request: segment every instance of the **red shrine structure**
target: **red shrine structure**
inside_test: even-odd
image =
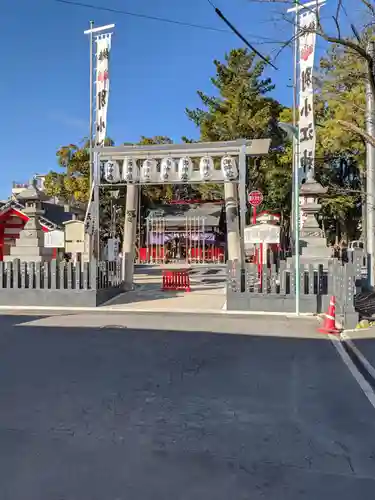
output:
[[[2,261],[6,255],[10,255],[10,248],[14,246],[21,230],[29,219],[25,212],[24,214],[25,204],[22,193],[29,185],[21,185],[19,191],[12,195],[9,200],[0,202],[0,261]],[[76,218],[80,218],[85,215],[83,210],[74,208],[54,202],[54,200],[40,202],[45,213],[39,217],[43,231],[47,232],[55,230],[63,230],[63,223]],[[58,249],[54,249],[55,254]]]

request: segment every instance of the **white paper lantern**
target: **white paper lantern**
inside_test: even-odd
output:
[[[137,181],[139,176],[138,173],[138,168],[136,160],[132,157],[125,157],[123,163],[122,176],[122,180],[126,182],[132,183]]]
[[[169,180],[171,172],[172,172],[175,166],[175,163],[173,159],[174,158],[168,157],[162,159],[161,163],[160,174],[160,179],[163,183]]]
[[[193,169],[193,165],[192,161],[189,157],[185,156],[185,157],[180,158],[178,166],[178,172],[179,180],[183,182],[188,182],[191,177]]]
[[[201,158],[199,167],[200,171],[201,180],[206,181],[210,180],[212,178],[214,167],[214,162],[212,158],[208,156],[206,156]]]
[[[230,156],[224,156],[221,161],[221,170],[225,181],[232,181],[237,179],[238,173],[237,164],[236,159]]]
[[[120,170],[118,162],[113,160],[110,160],[105,163],[104,168],[104,178],[106,182],[111,183],[118,183],[120,180]]]
[[[147,183],[152,181],[153,174],[156,170],[157,164],[156,160],[152,159],[146,159],[145,161],[144,159],[141,169],[141,182]]]

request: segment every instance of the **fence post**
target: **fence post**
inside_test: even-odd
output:
[[[27,288],[28,288],[27,278],[28,278],[29,267],[29,263],[24,261],[22,262],[19,261],[20,266],[20,288],[24,289]]]
[[[344,267],[344,285],[343,290],[345,298],[344,315],[344,328],[349,329],[355,328],[358,322],[358,314],[355,310],[354,299],[356,292],[356,271],[355,264],[347,263]]]
[[[9,288],[7,289],[13,288],[13,262],[9,261],[7,262],[6,263],[6,288]]]
[[[271,264],[270,281],[270,293],[274,295],[277,293],[277,271],[276,266],[275,264]]]
[[[35,289],[35,283],[36,267],[36,263],[37,262],[33,261],[29,263],[28,276],[28,282],[27,287],[30,289]]]
[[[81,288],[82,271],[81,260],[78,260],[75,265],[75,289],[80,290]]]
[[[296,266],[294,262],[292,266],[293,267],[288,268],[289,280],[289,294],[293,299],[296,295],[295,282],[295,278]]]
[[[281,296],[282,295],[286,295],[286,265],[285,261],[280,261],[279,268],[280,291]]]
[[[58,275],[58,288],[60,289],[64,289],[66,288],[65,281],[65,275],[66,263],[65,261],[61,261],[57,267]]]
[[[73,285],[74,281],[74,277],[73,272],[74,274],[74,268],[75,264],[73,262],[69,261],[66,266],[66,288],[70,290],[71,290],[75,287]]]
[[[35,270],[35,288],[39,290],[40,289],[41,289],[42,268],[42,264],[40,261],[36,263]]]
[[[22,272],[21,267],[21,262],[19,259],[15,259],[12,264],[13,264],[12,275],[12,287],[18,289],[21,287],[20,280],[20,273]]]
[[[262,294],[264,295],[268,295],[268,281],[269,279],[268,268],[267,264],[262,263],[261,266],[261,286]]]
[[[90,263],[88,262],[84,262],[83,268],[83,280],[82,287],[85,291],[86,290],[90,289]]]
[[[339,311],[341,317],[344,321],[345,310],[346,306],[346,294],[345,271],[345,266],[338,264],[336,268],[335,283],[335,295],[337,299],[338,297],[339,308],[337,312]]]
[[[89,288],[93,290],[97,290],[98,288],[98,273],[99,271],[98,266],[98,262],[95,258],[90,261],[89,282]]]
[[[45,285],[47,285],[47,288],[50,289],[56,290],[58,287],[58,278],[57,274],[58,270],[57,260],[52,260],[54,261],[45,263],[45,269],[46,273],[45,280]]]
[[[4,279],[5,275],[4,270],[4,262],[2,261],[0,261],[0,289],[4,288]]]

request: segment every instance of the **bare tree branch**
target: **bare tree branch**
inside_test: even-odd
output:
[[[367,43],[366,36],[363,36],[357,43],[352,39],[342,36],[339,23],[339,18],[340,12],[343,8],[342,0],[337,0],[337,4],[336,13],[334,18],[336,25],[338,28],[338,36],[330,36],[325,30],[323,26],[318,2],[316,2],[316,6],[312,7],[307,7],[306,10],[316,12],[317,24],[316,31],[315,29],[316,34],[325,40],[330,43],[339,45],[351,49],[361,57],[365,61],[367,69],[367,76],[371,89],[372,93],[375,99],[375,62],[373,57],[368,51],[366,44]],[[371,14],[375,16],[375,7],[370,0],[360,0],[364,6],[368,9]],[[284,3],[284,1],[279,2],[275,2],[272,0],[268,0],[268,3]],[[298,0],[297,4],[303,4]]]
[[[375,5],[371,4],[372,3],[368,0],[362,0],[362,2],[368,9],[373,16],[375,16]]]
[[[343,0],[337,0],[336,12],[333,17],[337,31],[337,36],[333,36],[327,33],[323,26],[318,1],[315,6],[306,8],[306,10],[316,12],[317,25],[314,31],[315,33],[329,43],[338,45],[354,51],[358,56],[364,60],[366,67],[366,73],[365,78],[370,84],[372,94],[375,99],[375,61],[368,49],[367,45],[368,41],[367,38],[366,27],[362,28],[361,36],[358,31],[352,23],[351,28],[355,38],[351,38],[343,36],[340,24],[340,14],[342,10],[345,14],[345,9],[343,5]],[[375,147],[375,137],[372,137],[354,123],[343,120],[337,120],[337,123],[357,134],[363,139]],[[303,5],[301,1],[275,0],[249,0],[250,2],[274,4]],[[372,0],[359,0],[367,9],[371,16],[375,18],[375,6]],[[283,44],[276,57],[281,53],[283,49],[293,41],[293,37]],[[309,29],[304,29],[297,35],[300,36]],[[282,19],[292,22],[284,14]]]
[[[370,135],[365,131],[359,127],[352,123],[342,120],[337,120],[337,122],[345,128],[359,135],[365,139],[368,143],[375,147],[375,138]]]
[[[339,21],[340,14],[342,6],[342,0],[338,0],[336,12],[335,16],[333,16],[334,21],[337,29],[337,32],[338,38],[341,38],[341,31]]]

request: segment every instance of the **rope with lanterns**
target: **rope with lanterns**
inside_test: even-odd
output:
[[[200,158],[199,165],[199,172],[195,172],[192,159],[188,156],[184,156],[176,160],[172,156],[168,156],[161,159],[160,164],[160,171],[158,171],[158,161],[152,158],[147,158],[142,161],[130,156],[126,156],[121,160],[116,160],[110,159],[103,164],[101,172],[101,180],[108,184],[152,184],[175,183],[208,182],[213,179],[215,170],[214,161],[211,156],[207,155]],[[234,182],[238,181],[238,167],[236,158],[230,155],[226,155],[221,158],[220,167],[223,182]]]

